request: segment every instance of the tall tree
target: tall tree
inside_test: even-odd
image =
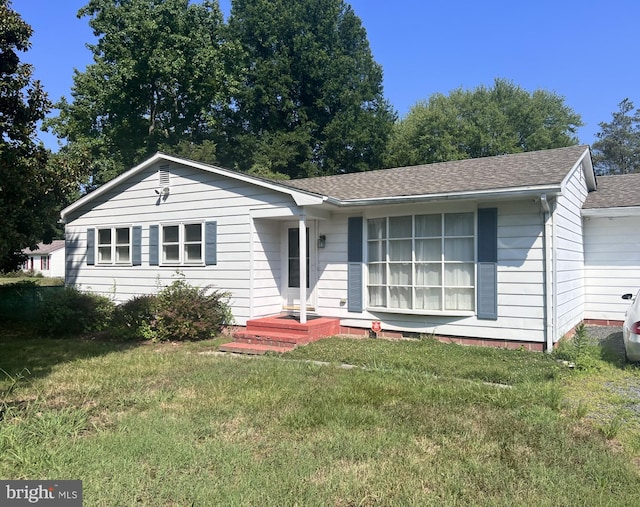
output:
[[[49,241],[55,236],[60,203],[65,189],[62,174],[54,170],[58,166],[48,165],[49,153],[36,139],[37,125],[46,115],[51,105],[39,81],[32,79],[33,67],[20,61],[19,53],[27,51],[30,47],[31,28],[12,7],[10,0],[0,0],[0,272],[15,269],[21,261],[21,249],[35,246],[40,240]]]
[[[97,39],[96,44],[88,46],[93,51],[94,63],[83,72],[75,71],[71,103],[63,98],[57,106],[61,113],[49,123],[58,136],[69,143],[61,151],[71,157],[83,156],[92,163],[91,186],[104,183],[158,150],[167,150],[212,156],[221,125],[221,114],[228,102],[230,80],[227,66],[232,62],[232,46],[224,40],[224,24],[217,0],[205,0],[199,3],[191,3],[187,0],[92,0],[77,13],[79,17],[87,16]]]
[[[224,164],[260,174],[282,173],[291,177],[298,177],[361,171],[380,167],[383,150],[395,116],[382,91],[382,69],[373,59],[364,28],[351,7],[341,0],[234,0],[229,21],[230,37],[239,43],[243,51],[243,66],[246,70],[241,86],[233,98],[233,110],[227,126],[228,141],[219,153]]]
[[[448,95],[436,94],[412,107],[407,116],[394,126],[385,160],[386,166],[401,166],[489,156],[561,147],[577,144],[576,129],[582,125],[581,117],[564,104],[564,98],[541,89],[530,93],[506,80],[496,79],[492,88],[481,86],[471,91],[460,88],[453,91]]]
[[[597,171],[602,174],[622,174],[640,172],[640,109],[634,111],[634,104],[626,98],[618,104],[619,110],[613,113],[611,123],[601,122],[599,125],[601,130],[596,134],[597,140],[592,146],[594,153],[594,164]]]

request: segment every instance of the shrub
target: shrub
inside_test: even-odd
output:
[[[209,287],[198,288],[192,286],[182,278],[160,291],[157,297],[156,319],[152,328],[156,333],[155,339],[159,341],[174,340],[197,340],[210,338],[219,333],[223,326],[232,322],[232,318],[228,302],[230,294],[214,290]]]
[[[116,338],[125,340],[148,339],[156,339],[155,323],[158,304],[158,298],[154,295],[137,296],[126,302],[116,307],[113,313],[112,324],[112,335]]]
[[[179,341],[208,339],[218,334],[223,326],[232,322],[232,316],[228,302],[229,294],[213,290],[208,287],[200,288],[194,287],[181,278],[163,289],[156,295],[137,296],[117,307],[113,313],[112,333],[114,337],[126,340],[144,339],[156,341],[165,341],[174,340]]]
[[[82,292],[74,287],[66,287],[62,290],[44,295],[38,325],[42,332],[51,336],[61,336],[91,332],[97,332],[108,328],[115,304],[105,296]]]
[[[598,360],[599,352],[599,348],[589,342],[585,325],[582,323],[576,327],[574,336],[571,340],[565,339],[560,340],[557,348],[554,352],[555,357],[559,359],[573,362],[578,370],[590,371],[599,369],[600,365]]]

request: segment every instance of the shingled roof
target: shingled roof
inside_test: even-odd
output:
[[[65,247],[65,240],[53,240],[50,244],[38,243],[37,249],[33,250],[29,249],[30,248],[24,249],[21,251],[26,254],[45,255],[53,252]]]
[[[583,145],[548,150],[414,166],[322,177],[310,178],[280,182],[284,185],[343,201],[449,194],[461,194],[482,191],[516,189],[532,189],[536,187],[559,186],[572,168],[590,147]]]
[[[597,191],[589,193],[589,194],[582,208],[586,209],[610,208],[631,207],[640,207],[640,178],[640,174],[623,174],[625,175],[603,176],[598,177],[598,184]]]

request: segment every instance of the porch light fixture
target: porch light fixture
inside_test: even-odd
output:
[[[326,235],[319,235],[317,242],[318,249],[319,248],[325,248],[326,244]]]

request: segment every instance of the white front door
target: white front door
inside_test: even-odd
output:
[[[283,310],[300,311],[300,268],[301,264],[300,253],[300,231],[298,222],[284,222],[282,234],[283,242],[282,249],[283,281]],[[306,304],[309,311],[315,311],[316,260],[315,223],[309,221],[306,228],[306,250],[307,256],[305,264],[307,271],[307,288],[306,292],[307,298]]]

